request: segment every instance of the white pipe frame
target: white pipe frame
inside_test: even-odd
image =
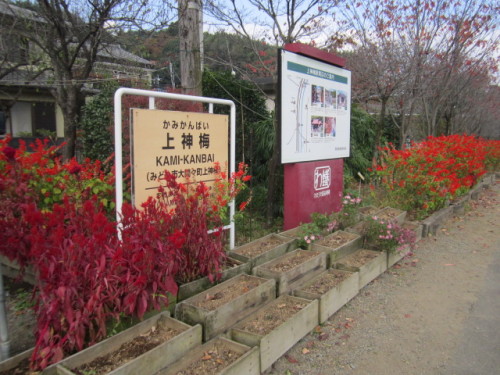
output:
[[[235,143],[236,139],[235,130],[236,107],[233,101],[224,99],[212,98],[171,93],[127,88],[120,88],[115,92],[114,99],[114,132],[115,154],[115,190],[117,227],[119,239],[121,240],[123,195],[123,165],[122,132],[122,95],[129,95],[149,97],[149,109],[155,109],[155,98],[160,98],[198,102],[209,104],[209,113],[213,113],[213,104],[230,106],[230,164],[229,169],[230,177],[235,171]],[[235,226],[234,222],[235,206],[234,198],[229,204],[230,210],[230,223],[224,229],[230,229],[230,249],[233,249],[235,245]]]

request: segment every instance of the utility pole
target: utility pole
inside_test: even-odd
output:
[[[202,38],[203,34],[202,23],[202,0],[179,0],[179,17],[180,63],[181,85],[185,93],[200,95],[202,94],[202,85],[201,81],[202,77]]]

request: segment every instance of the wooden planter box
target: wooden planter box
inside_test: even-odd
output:
[[[274,234],[271,234],[234,249],[228,253],[228,255],[244,263],[250,263],[251,268],[269,261],[295,249],[295,239]]]
[[[204,344],[194,349],[183,359],[157,373],[156,375],[175,375],[179,373],[184,374],[187,368],[194,364],[194,368],[199,366],[195,363],[202,363],[213,359],[207,359],[207,355],[211,357],[210,353],[216,350],[230,350],[237,353],[238,359],[222,369],[216,374],[221,375],[260,375],[260,366],[259,351],[257,347],[250,347],[222,337],[219,337]],[[200,369],[195,372],[189,372],[203,375],[204,370]]]
[[[273,260],[258,266],[253,269],[253,273],[258,276],[275,280],[277,284],[277,296],[284,294],[320,273],[326,269],[326,256],[325,252],[296,249]],[[305,257],[300,264],[292,266],[293,259]],[[282,266],[290,263],[290,267]]]
[[[319,302],[319,324],[323,323],[349,301],[359,293],[359,277],[358,273],[335,269],[329,269],[308,282],[302,287],[294,291],[294,295],[303,298],[312,300],[317,299]],[[330,288],[331,280],[335,280],[336,277],[341,277],[344,279]],[[321,290],[328,289],[324,292]]]
[[[375,251],[372,250],[361,249],[341,259],[333,265],[335,268],[359,273],[359,288],[361,289],[381,274],[387,269],[387,253]]]
[[[251,272],[251,266],[249,262],[244,263],[239,260],[230,258],[231,262],[237,264],[233,267],[222,271],[220,279],[214,283],[210,282],[210,280],[206,277],[184,284],[179,285],[177,296],[177,303],[202,292],[212,287],[217,284],[227,280],[240,274],[247,273],[247,274]]]
[[[406,211],[390,207],[386,207],[376,213],[376,216],[381,217],[386,221],[389,221],[396,222],[401,225],[403,224],[406,217]]]
[[[176,318],[190,324],[202,323],[203,329],[203,333],[204,341],[208,341],[223,332],[227,330],[233,325],[252,313],[266,303],[274,299],[276,295],[275,284],[274,280],[266,279],[250,275],[242,274],[226,281],[211,288],[176,305],[176,310],[175,314]],[[244,290],[234,298],[220,305],[211,302],[223,297],[225,291],[232,291],[239,283],[243,286]],[[254,288],[248,289],[244,284],[255,284]]]
[[[260,372],[264,372],[278,359],[306,335],[318,325],[318,300],[312,301],[288,295],[284,295],[268,304],[260,310],[235,326],[231,331],[231,336],[233,340],[237,341],[249,346],[258,346],[260,354]],[[271,319],[277,326],[269,332],[260,330],[261,334],[251,331],[244,327],[253,326],[260,328],[263,326],[258,322],[268,319],[270,312],[274,309],[278,309],[282,306],[291,304],[298,306],[304,306],[300,310],[291,312],[292,315],[287,319],[283,321]]]
[[[154,374],[161,369],[182,358],[195,347],[201,345],[202,333],[201,325],[191,327],[168,316],[168,312],[164,312],[144,321],[137,325],[90,347],[71,356],[66,358],[59,362],[46,368],[42,374],[72,375],[76,375],[72,370],[103,356],[110,354],[119,349],[121,345],[132,341],[137,337],[149,332],[160,324],[183,332],[153,349],[126,363],[108,373],[109,375]]]
[[[329,268],[336,260],[341,258],[353,252],[362,246],[362,237],[358,234],[353,232],[349,232],[340,230],[335,232],[316,242],[312,244],[312,250],[317,251],[324,251],[327,255],[327,267]],[[334,238],[339,235],[348,237],[350,239],[348,241],[338,246],[333,246],[327,245],[330,239]]]
[[[29,361],[30,358],[33,352],[34,348],[30,348],[32,349],[27,350],[0,362],[0,372],[6,372],[9,370],[14,370],[19,364],[25,360]]]

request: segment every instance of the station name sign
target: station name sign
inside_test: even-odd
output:
[[[182,180],[185,176],[197,182],[211,183],[215,177],[214,163],[218,162],[224,166],[228,161],[228,116],[215,114],[141,109],[131,109],[131,120],[132,198],[133,202],[136,207],[147,200],[149,196],[156,196],[159,180],[163,178],[166,170]]]

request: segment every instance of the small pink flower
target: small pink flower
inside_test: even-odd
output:
[[[314,235],[313,235],[309,238],[313,241],[316,239]]]

